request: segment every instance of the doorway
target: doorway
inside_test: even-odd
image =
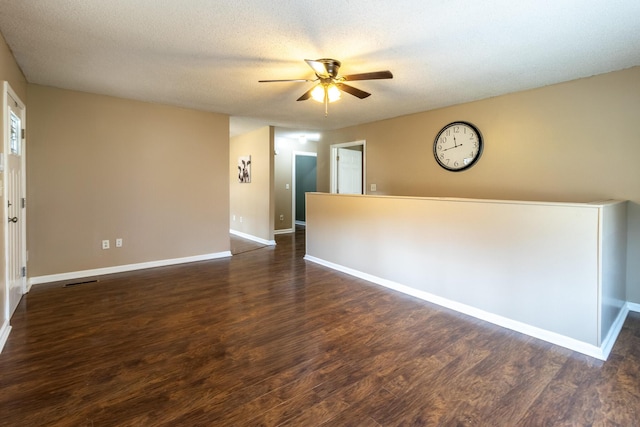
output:
[[[305,193],[317,191],[317,154],[310,152],[298,152],[294,151],[292,162],[293,167],[292,174],[293,189],[292,194],[292,205],[293,209],[292,216],[294,224],[293,228],[295,231],[295,225],[306,225],[306,202]]]
[[[4,135],[3,154],[0,166],[4,172],[4,184],[2,189],[6,200],[4,213],[5,261],[4,320],[8,322],[26,290],[26,223],[25,158],[26,154],[25,133],[25,125],[26,111],[24,104],[10,87],[8,82],[4,82],[3,93],[3,105]]]
[[[365,194],[364,187],[366,172],[366,141],[361,140],[352,142],[331,145],[331,160],[330,164],[331,182],[331,193],[342,194]]]

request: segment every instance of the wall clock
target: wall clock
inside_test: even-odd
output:
[[[433,149],[434,157],[440,166],[450,171],[461,171],[469,168],[475,164],[479,159],[483,150],[483,141],[481,133],[473,124],[462,121],[457,121],[444,126],[437,135],[434,141]]]

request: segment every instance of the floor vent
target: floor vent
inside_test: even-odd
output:
[[[91,283],[95,283],[99,281],[96,279],[93,280],[83,281],[79,282],[69,283],[65,284],[64,287],[69,287],[74,286]]]

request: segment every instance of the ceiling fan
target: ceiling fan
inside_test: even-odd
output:
[[[319,102],[323,102],[325,106],[325,116],[328,116],[328,104],[340,98],[340,91],[348,93],[361,99],[364,99],[372,94],[343,83],[349,81],[383,79],[390,79],[394,77],[390,71],[380,71],[338,76],[338,73],[341,62],[335,59],[323,58],[315,60],[304,59],[305,61],[313,70],[316,76],[316,79],[294,79],[272,80],[259,80],[260,83],[271,82],[318,82],[315,86],[310,89],[297,99],[297,101],[303,101],[311,98]]]

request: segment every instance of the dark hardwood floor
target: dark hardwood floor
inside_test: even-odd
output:
[[[631,313],[608,361],[602,362],[303,261],[305,236],[300,230],[294,235],[277,235],[277,246],[250,249],[230,258],[100,277],[98,281],[66,287],[59,283],[35,286],[20,304],[13,319],[13,330],[0,358],[0,425],[7,426],[572,426],[640,426],[640,314]]]

